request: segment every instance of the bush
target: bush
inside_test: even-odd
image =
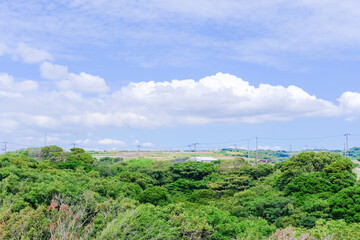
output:
[[[165,205],[169,203],[168,192],[167,194],[167,189],[162,187],[156,187],[151,187],[146,189],[141,193],[138,195],[137,199],[142,203],[150,203],[154,205]]]
[[[176,163],[171,166],[170,169],[173,174],[175,179],[182,178],[197,180],[201,180],[204,177],[211,174],[211,173],[215,172],[215,168],[213,164],[211,163],[205,163],[192,161],[188,161],[186,162]]]
[[[56,164],[56,167],[60,169],[71,169],[76,170],[81,167],[82,168],[87,172],[94,170],[94,167],[89,164],[86,163],[82,161],[76,160],[72,160],[68,161],[59,163]]]

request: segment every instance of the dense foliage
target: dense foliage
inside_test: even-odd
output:
[[[253,166],[240,158],[233,160],[223,160],[217,163],[186,162],[171,164],[171,161],[154,161],[150,159],[135,159],[124,161],[119,158],[108,157],[96,160],[90,154],[79,148],[73,148],[69,153],[56,146],[47,146],[38,151],[30,149],[16,153],[8,153],[0,157],[0,239],[360,239],[360,187],[357,183],[352,161],[335,154],[323,152],[318,153],[308,152],[301,153],[275,165],[265,164]]]

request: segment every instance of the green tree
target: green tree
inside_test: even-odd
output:
[[[298,176],[293,179],[284,189],[284,191],[286,195],[291,195],[289,194],[299,197],[304,197],[305,195],[331,191],[331,182],[324,177],[326,177],[324,173],[322,172],[305,172]]]
[[[66,154],[66,161],[81,161],[88,164],[93,164],[93,163],[95,159],[90,155],[92,154],[86,153],[84,149],[78,148],[74,147],[76,148],[69,149],[71,150],[71,152]]]
[[[138,195],[137,199],[142,203],[150,203],[156,205],[164,205],[168,203],[169,201],[168,193],[166,188],[155,186],[156,187],[151,187],[146,189]]]
[[[350,159],[346,158],[341,158],[334,161],[329,165],[324,168],[327,177],[332,184],[333,191],[336,192],[344,188],[348,187],[353,186],[356,180],[356,174],[352,172],[353,167],[354,169],[354,165],[353,163]]]
[[[175,179],[182,178],[192,179],[196,180],[200,180],[204,177],[214,172],[215,172],[215,168],[213,164],[211,163],[205,163],[193,161],[186,161],[188,162],[177,163],[173,164],[170,168],[170,169],[173,174]]]
[[[49,146],[46,146],[41,148],[41,159],[44,160],[48,160],[52,162],[60,162],[64,161],[65,157],[64,158],[64,153],[63,149],[57,146],[53,145]]]
[[[317,153],[313,152],[302,152],[297,155],[290,158],[289,160],[278,163],[275,166],[275,168],[280,170],[281,173],[277,175],[277,181],[278,187],[282,190],[289,183],[295,178],[303,173],[308,172],[322,172],[326,169],[333,163],[335,164],[334,167],[339,165],[336,163],[343,162],[347,162],[349,161],[344,159],[341,155],[325,152],[321,152]],[[352,167],[351,166],[344,164],[348,167]]]
[[[329,202],[331,210],[331,215],[333,219],[343,219],[347,222],[349,223],[356,222],[360,222],[360,187],[356,186],[352,187],[346,188],[337,193],[332,197],[329,200]]]
[[[244,206],[248,209],[249,212],[255,216],[262,217],[269,221],[271,223],[275,223],[275,225],[280,226],[281,218],[292,215],[294,207],[295,199],[290,197],[274,196],[264,198],[257,198],[253,200],[248,202],[244,202]]]

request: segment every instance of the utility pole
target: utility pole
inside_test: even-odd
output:
[[[4,149],[4,154],[8,153],[7,152],[7,142],[4,142],[4,146],[3,151]]]
[[[348,133],[347,132],[344,136],[346,137],[346,151],[345,149],[346,153],[345,151],[345,156],[349,156],[348,140],[348,138],[350,134]]]
[[[79,144],[73,143],[70,144],[73,145],[73,149],[74,148]]]
[[[258,137],[256,137],[256,167],[258,163]]]
[[[141,145],[138,144],[137,147],[137,152],[139,156],[139,154]]]
[[[193,143],[195,152],[197,152],[197,147],[198,143]]]
[[[234,151],[235,149],[235,153],[237,153],[237,148],[236,143],[234,147],[235,147]]]
[[[45,131],[44,142],[44,146],[48,145],[47,144],[47,135]]]
[[[248,164],[250,160],[250,158],[249,160],[250,152],[250,141],[248,138]]]

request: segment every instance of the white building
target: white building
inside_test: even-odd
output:
[[[190,161],[194,161],[203,162],[209,163],[213,161],[216,161],[217,159],[210,157],[192,157],[191,156]]]

